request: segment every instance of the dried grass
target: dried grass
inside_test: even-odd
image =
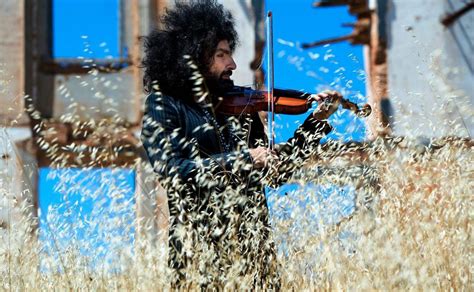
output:
[[[282,288],[288,289],[427,290],[469,290],[472,285],[472,229],[471,220],[473,207],[472,192],[472,147],[467,143],[453,141],[439,149],[422,153],[411,147],[390,147],[377,140],[366,150],[369,155],[362,163],[348,162],[349,159],[331,159],[327,152],[324,159],[295,173],[294,177],[296,182],[312,182],[319,185],[356,185],[357,210],[349,216],[342,216],[335,222],[322,215],[334,202],[319,199],[322,195],[321,190],[310,193],[298,191],[275,199],[273,219],[274,238],[279,249],[278,257],[282,279]],[[53,241],[53,246],[45,246],[45,241],[37,240],[39,230],[33,230],[34,222],[32,217],[24,216],[2,231],[0,239],[0,282],[3,289],[27,290],[72,289],[102,290],[117,289],[135,290],[164,289],[168,287],[165,244],[136,239],[134,244],[124,245],[120,237],[116,238],[116,245],[108,250],[97,250],[92,242],[74,241],[72,245],[61,246],[60,234],[79,223],[74,221],[70,226],[59,225],[56,231],[48,234]],[[12,198],[7,196],[11,185],[18,182],[9,181],[8,173],[2,173],[1,186],[3,205],[13,209]],[[65,215],[49,211],[48,221],[52,228],[58,218]],[[91,265],[98,255],[111,258],[111,262]],[[88,222],[90,228],[100,228],[107,232],[103,222]],[[128,229],[126,220],[115,225]],[[114,208],[131,208],[126,204]],[[15,206],[25,209],[29,206]]]

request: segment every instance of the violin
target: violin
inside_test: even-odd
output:
[[[278,89],[274,88],[274,71],[273,42],[273,17],[270,10],[267,15],[266,35],[268,44],[267,47],[267,60],[269,68],[267,77],[267,85],[268,91],[264,91],[254,90],[248,87],[241,87],[237,86],[223,94],[222,94],[215,110],[223,114],[232,115],[239,115],[247,113],[255,113],[261,111],[266,111],[269,113],[268,118],[268,134],[269,141],[268,145],[269,149],[274,150],[275,145],[274,136],[274,118],[275,113],[291,114],[295,115],[305,113],[311,108],[312,102],[317,100],[316,95],[295,90]],[[351,111],[360,117],[367,117],[372,111],[370,105],[366,104],[361,108],[356,104],[343,98],[339,101],[343,108]],[[332,106],[332,102],[328,100],[323,101],[329,106]]]
[[[230,90],[221,95],[222,98],[217,105],[216,111],[227,115],[238,115],[251,113],[255,113],[261,111],[268,111],[269,95],[267,91],[254,90],[249,87],[245,87],[235,86]],[[274,113],[296,115],[305,113],[311,108],[312,102],[316,101],[315,94],[289,89],[281,89],[273,88]],[[370,105],[366,104],[361,107],[354,103],[346,99],[341,99],[340,103],[343,108],[351,111],[359,117],[366,117],[370,115],[372,110]],[[325,102],[330,103],[330,101]]]

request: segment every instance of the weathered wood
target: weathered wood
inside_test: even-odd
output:
[[[367,122],[369,133],[369,139],[373,139],[377,137],[389,135],[391,131],[389,123],[390,101],[388,96],[387,63],[386,43],[380,36],[380,21],[384,21],[379,18],[384,16],[374,12],[370,16],[371,23],[370,32],[370,41],[365,51],[365,58],[368,80],[366,84],[369,101],[373,109],[372,115],[368,117]]]
[[[13,121],[16,123],[26,123],[26,116],[22,116],[24,105],[23,99],[24,91],[24,47],[25,43],[24,26],[24,1],[0,1],[0,18],[2,22],[2,27],[0,30],[0,105],[0,125],[10,125]]]
[[[35,1],[25,1],[25,45],[25,93],[31,98],[25,101],[25,107],[33,106],[40,114],[43,118],[49,118],[53,116],[54,93],[54,76],[41,70],[42,62],[51,56],[52,48],[52,0],[39,0]]]

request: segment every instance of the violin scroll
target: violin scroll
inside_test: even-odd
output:
[[[341,104],[342,108],[352,111],[356,116],[363,118],[367,117],[371,114],[372,110],[371,106],[369,104],[365,104],[361,107],[360,108],[357,104],[350,101],[346,99],[341,97],[337,105]],[[335,102],[330,100],[332,99],[325,99],[324,102],[328,108]],[[309,100],[313,101],[317,101],[319,100],[315,97],[317,96],[313,94],[309,97]]]
[[[342,99],[341,102],[341,104],[343,108],[351,111],[356,115],[359,117],[367,117],[371,114],[372,110],[371,106],[368,104],[364,104],[361,108],[356,104],[346,99]]]

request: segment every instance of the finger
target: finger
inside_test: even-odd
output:
[[[278,163],[279,161],[279,157],[276,155],[272,155],[272,159],[273,163]]]
[[[322,97],[320,93],[319,93],[317,94],[316,94],[313,96],[314,100],[318,102],[318,103],[322,101]]]
[[[332,95],[331,95],[334,100],[339,100],[343,98],[342,94],[340,92],[334,91],[333,91]]]
[[[265,153],[268,155],[272,155],[276,154],[276,151],[272,149],[268,148],[265,148]]]
[[[272,161],[274,161],[278,160],[278,156],[274,153],[271,153],[269,157],[268,155],[268,159]]]
[[[317,95],[323,99],[327,98],[329,95],[328,93],[324,92],[320,93]]]

